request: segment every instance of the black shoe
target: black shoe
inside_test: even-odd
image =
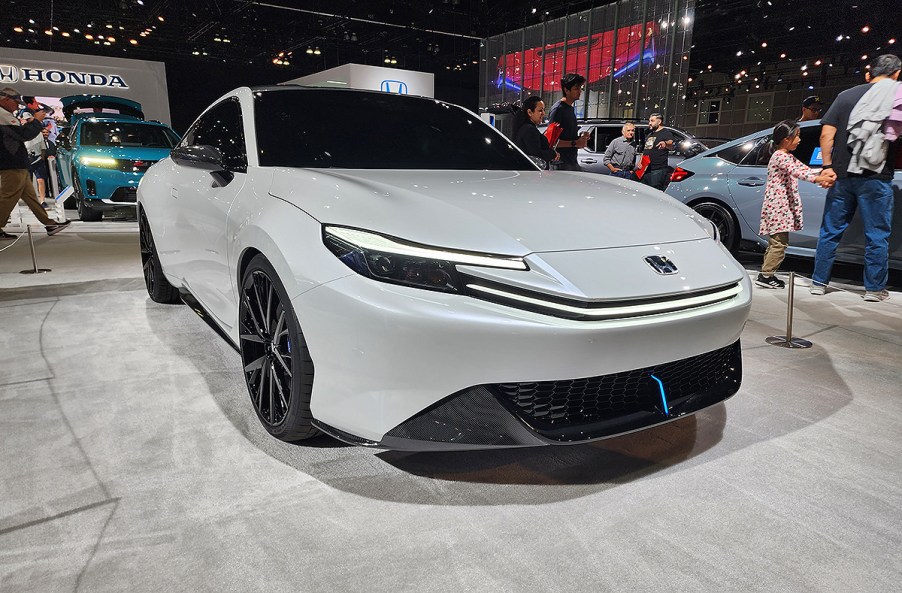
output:
[[[51,207],[48,203],[44,202],[43,203],[42,201],[41,206],[44,210],[51,209]]]
[[[55,235],[63,230],[72,223],[68,220],[59,224],[46,225],[45,228],[49,236]]]
[[[18,237],[15,235],[11,234],[4,231],[0,231],[0,240],[6,240],[15,239]]]
[[[763,275],[764,274],[759,274],[755,282],[757,285],[766,288],[777,289],[781,289],[785,288],[785,282],[773,276],[768,277]]]

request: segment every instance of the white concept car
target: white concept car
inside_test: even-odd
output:
[[[740,334],[750,309],[751,289],[747,274],[718,241],[714,225],[666,195],[634,182],[584,173],[542,171],[512,143],[470,111],[436,100],[374,92],[281,86],[237,89],[214,103],[197,120],[171,154],[146,172],[138,191],[141,251],[148,293],[157,303],[184,300],[240,352],[251,405],[265,428],[275,437],[294,442],[323,432],[353,444],[412,450],[490,448],[585,442],[657,425],[721,402],[738,391],[741,379]]]

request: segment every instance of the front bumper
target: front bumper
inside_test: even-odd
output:
[[[585,441],[620,434],[664,422],[722,401],[737,391],[741,377],[738,340],[751,306],[751,284],[743,273],[738,294],[728,300],[683,311],[621,319],[593,321],[564,319],[464,296],[437,293],[375,282],[354,274],[320,286],[292,299],[317,371],[310,408],[321,428],[345,440],[397,449],[467,449],[498,446],[524,446]],[[639,374],[633,386],[635,405],[608,415],[602,414],[548,425],[516,403],[524,400],[520,391],[505,395],[502,385],[567,381],[616,375],[628,371]],[[648,377],[652,368],[721,350],[720,374],[694,391],[675,397],[667,413],[662,408],[660,386]],[[548,402],[548,408],[561,404]]]
[[[119,206],[134,208],[136,201],[136,193],[139,182],[144,175],[144,171],[137,172],[125,171],[107,168],[81,166],[78,171],[81,195],[89,204],[91,208],[102,210],[114,209]]]

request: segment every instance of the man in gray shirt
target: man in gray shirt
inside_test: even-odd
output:
[[[635,126],[631,123],[625,123],[622,129],[622,136],[615,139],[608,145],[603,157],[603,163],[611,172],[612,176],[628,179],[635,179],[633,171],[635,170],[637,150],[633,143],[633,139],[635,134]]]

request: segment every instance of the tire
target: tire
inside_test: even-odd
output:
[[[712,201],[705,201],[694,204],[692,207],[697,213],[714,223],[719,232],[721,242],[730,252],[735,253],[737,250],[739,242],[738,224],[731,211],[720,203]]]
[[[142,211],[139,217],[139,234],[140,248],[145,284],[148,294],[153,301],[158,303],[171,304],[181,302],[178,289],[171,285],[163,274],[153,237],[145,216]]]
[[[313,419],[310,408],[314,369],[307,345],[287,293],[272,266],[264,256],[258,254],[249,263],[242,276],[239,297],[239,342],[244,374],[250,400],[260,422],[271,435],[283,441],[291,442],[312,438],[321,432],[311,424]]]
[[[75,192],[73,197],[75,201],[78,214],[81,221],[88,222],[98,222],[102,220],[102,212],[91,208],[87,206],[86,201],[82,194],[77,173],[73,169],[72,176],[72,181],[74,192]]]
[[[98,222],[102,220],[103,212],[92,209],[87,206],[84,199],[77,199],[76,204],[77,210],[80,220],[86,222]]]

